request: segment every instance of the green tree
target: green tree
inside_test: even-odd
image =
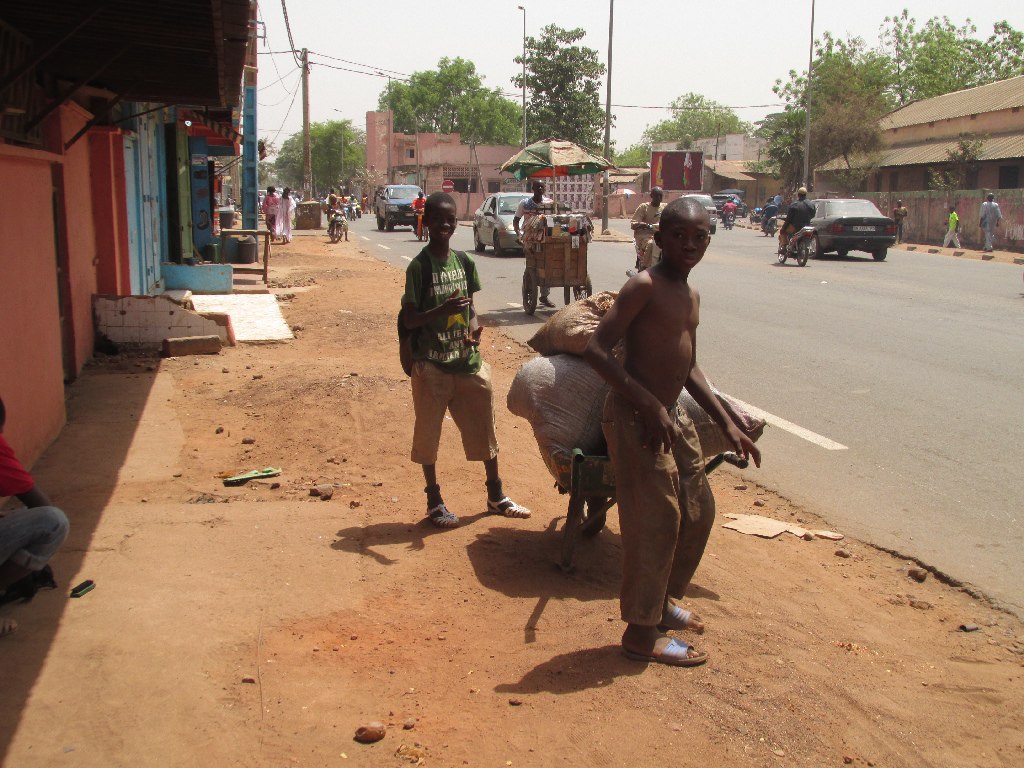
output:
[[[751,125],[743,121],[729,108],[702,95],[690,92],[676,98],[669,106],[674,115],[668,119],[647,127],[641,137],[648,147],[654,143],[675,142],[677,149],[687,149],[691,147],[694,140],[732,133],[749,133],[752,129]]]
[[[613,162],[620,167],[644,167],[650,164],[650,146],[641,142],[633,145],[628,148],[621,153],[615,153],[613,156]]]
[[[351,187],[359,171],[365,164],[365,133],[353,127],[350,119],[311,123],[310,130],[311,163],[314,191],[323,193],[330,187]],[[290,136],[283,142],[274,162],[274,169],[281,184],[301,189],[303,181],[303,138],[301,132]]]
[[[947,152],[948,167],[934,175],[934,187],[949,192],[967,188],[969,175],[979,167],[977,162],[984,144],[983,140],[971,134],[962,134],[959,138],[955,147]]]
[[[802,183],[805,127],[805,114],[803,110],[794,108],[778,113],[769,114],[761,123],[755,134],[766,140],[766,153],[768,158],[785,188],[794,190]]]
[[[540,38],[528,37],[526,43],[526,85],[530,93],[527,122],[528,142],[549,138],[557,138],[574,142],[594,151],[602,152],[605,114],[600,102],[601,79],[605,73],[605,66],[599,61],[596,50],[574,44],[586,36],[583,28],[567,30],[553,24],[544,27]],[[521,74],[512,79],[516,87],[522,89],[523,79]],[[515,60],[520,66],[524,59],[519,55]]]
[[[522,114],[521,107],[496,89],[488,91],[472,62],[459,58],[441,58],[436,70],[413,73],[407,82],[392,80],[379,97],[379,109],[384,110],[391,109],[394,114],[394,131],[408,133],[423,132],[445,134],[460,133],[463,140],[483,143],[520,144]]]

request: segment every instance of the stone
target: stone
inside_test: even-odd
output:
[[[843,758],[843,763],[846,764],[851,764],[855,761],[853,757],[848,755],[844,755]]]
[[[848,550],[839,549],[834,552],[835,556],[842,558],[849,558],[853,556]]]
[[[802,539],[806,541],[813,541],[816,537],[814,533],[809,531],[807,531],[802,535]]]
[[[215,430],[215,434],[221,434],[225,431],[223,427],[222,426],[218,426]]]
[[[256,439],[252,437],[245,437],[241,440],[241,444],[246,445],[252,445],[256,443]]]
[[[357,500],[354,500],[350,501],[349,507],[353,509],[357,508],[361,506],[361,502]]]
[[[764,507],[766,503],[762,500],[760,499],[756,499],[753,503],[754,506],[760,507]]]
[[[415,728],[416,722],[414,718],[409,718],[404,721],[402,726],[404,730],[411,730]]]
[[[333,486],[328,484],[321,484],[310,488],[309,492],[310,496],[317,497],[324,501],[330,500],[333,496],[334,490]]]
[[[523,702],[520,698],[509,698],[508,702],[510,706],[521,706]]]
[[[220,354],[223,345],[220,337],[216,335],[204,335],[206,336],[176,337],[164,339],[162,343],[162,356],[167,357],[173,357],[189,355],[214,354]]]
[[[381,723],[377,721],[373,721],[365,725],[358,727],[354,736],[355,741],[366,744],[377,742],[384,738],[386,731],[385,726]]]
[[[743,491],[747,490],[748,486],[744,484],[740,485],[738,485],[734,486],[734,490]]]
[[[979,630],[979,626],[974,624],[960,624],[958,630],[964,632],[974,632]]]
[[[276,490],[280,488],[282,483],[274,481],[276,482],[271,483],[270,488],[272,490]]]
[[[923,583],[928,578],[928,574],[927,570],[920,568],[909,568],[906,574],[912,579],[919,583]]]
[[[914,608],[921,610],[929,610],[933,607],[932,604],[926,601],[917,599],[909,599],[909,605]]]
[[[246,676],[241,679],[241,682],[245,684],[255,684],[256,682],[255,678],[250,676]]]

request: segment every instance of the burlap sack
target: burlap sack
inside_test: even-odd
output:
[[[527,343],[541,355],[571,354],[581,356],[601,319],[617,297],[617,292],[605,291],[571,304],[554,313]]]
[[[554,480],[566,490],[570,487],[571,453],[575,447],[588,454],[604,454],[606,450],[601,424],[604,401],[610,388],[589,364],[574,355],[562,354],[530,359],[519,369],[511,385],[507,398],[507,406],[510,412],[527,420],[533,429],[543,459]],[[725,434],[684,389],[678,400],[695,425],[705,460],[734,449]],[[766,423],[745,411],[738,402],[712,388],[727,413],[732,414],[751,439],[757,441]]]

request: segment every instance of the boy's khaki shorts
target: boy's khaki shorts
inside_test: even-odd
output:
[[[417,361],[413,365],[411,382],[415,415],[415,423],[411,458],[414,463],[428,465],[436,463],[439,444],[445,413],[449,411],[461,435],[466,458],[470,461],[485,461],[495,457],[498,452],[495,430],[490,366],[484,361],[477,374],[449,374],[427,361]]]

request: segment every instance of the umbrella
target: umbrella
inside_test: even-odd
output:
[[[547,139],[529,145],[503,164],[500,171],[512,173],[519,181],[529,178],[579,175],[597,173],[614,166],[609,161],[571,142],[558,139]]]

